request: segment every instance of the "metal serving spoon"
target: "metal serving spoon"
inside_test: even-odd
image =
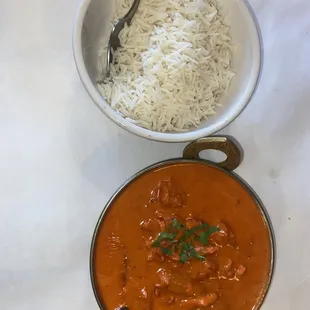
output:
[[[118,36],[120,32],[124,27],[127,22],[128,26],[131,22],[139,6],[140,2],[140,0],[134,0],[134,1],[130,9],[126,15],[122,18],[118,20],[116,24],[114,26],[111,32],[107,49],[107,54],[106,73],[106,77],[109,78],[110,76],[110,66],[113,60],[112,49],[115,51],[117,48],[121,46],[120,43]]]

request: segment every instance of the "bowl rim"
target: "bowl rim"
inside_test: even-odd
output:
[[[223,129],[237,118],[249,103],[255,92],[258,86],[262,69],[262,42],[258,23],[250,6],[246,1],[240,1],[236,0],[245,14],[248,24],[252,28],[253,38],[253,52],[254,58],[253,69],[253,75],[250,80],[247,90],[243,96],[243,100],[240,100],[239,103],[228,116],[216,121],[212,124],[202,128],[198,128],[192,131],[171,133],[157,132],[141,127],[132,123],[115,111],[112,108],[103,98],[96,89],[87,71],[83,57],[82,44],[82,39],[83,23],[89,6],[92,0],[81,0],[75,17],[73,30],[72,41],[73,54],[76,67],[81,80],[86,90],[93,101],[102,112],[111,120],[116,124],[127,131],[137,136],[150,140],[161,142],[187,142],[195,140],[202,137],[209,136]]]
[[[150,165],[142,169],[133,175],[122,184],[120,186],[108,200],[100,214],[95,226],[91,241],[89,257],[89,266],[90,278],[94,296],[100,309],[103,310],[107,310],[103,299],[100,295],[96,281],[94,258],[97,240],[100,229],[108,210],[112,207],[115,200],[125,189],[142,176],[157,169],[165,168],[165,167],[173,165],[181,165],[185,163],[192,164],[198,164],[212,167],[224,173],[227,177],[231,177],[242,186],[253,200],[264,222],[269,235],[270,249],[269,268],[265,284],[261,294],[261,296],[253,310],[259,310],[263,306],[271,287],[274,276],[276,265],[276,239],[271,219],[265,206],[259,196],[249,184],[240,176],[236,172],[227,170],[221,167],[216,163],[212,161],[203,159],[188,159],[180,157],[181,158],[173,158],[161,161]]]

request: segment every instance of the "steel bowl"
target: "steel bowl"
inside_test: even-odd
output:
[[[107,203],[102,212],[95,228],[91,244],[90,259],[90,273],[93,291],[98,304],[101,310],[106,310],[103,300],[98,291],[97,286],[94,267],[94,256],[97,237],[102,223],[105,217],[107,210],[112,206],[115,199],[121,194],[124,189],[142,175],[157,168],[163,167],[168,164],[180,164],[194,162],[198,162],[215,168],[236,179],[242,187],[244,187],[257,206],[268,230],[270,243],[270,258],[269,271],[263,292],[256,306],[251,310],[256,310],[260,309],[267,295],[272,280],[275,264],[275,239],[271,221],[265,208],[261,200],[254,191],[240,176],[233,172],[240,164],[242,160],[242,150],[238,143],[233,138],[225,136],[215,136],[213,137],[201,138],[191,143],[184,149],[182,158],[171,159],[156,163],[142,170],[134,175],[121,186],[110,199]],[[218,163],[200,159],[199,154],[201,151],[210,149],[223,152],[227,157],[225,161]]]
[[[232,38],[232,42],[235,46],[235,52],[232,66],[236,74],[226,94],[221,101],[222,107],[218,109],[217,113],[204,122],[197,128],[193,128],[187,132],[177,133],[168,132],[166,133],[151,131],[131,123],[111,108],[103,98],[98,90],[97,81],[102,78],[105,65],[105,61],[100,60],[99,53],[107,45],[109,36],[109,25],[114,9],[112,0],[82,0],[78,10],[75,22],[73,36],[73,49],[76,66],[81,79],[87,91],[92,99],[102,112],[111,120],[121,127],[130,132],[141,137],[153,140],[165,142],[181,142],[192,141],[202,137],[208,136],[220,130],[226,126],[236,118],[246,106],[255,90],[259,77],[261,65],[261,46],[256,23],[251,10],[245,1],[236,0],[224,1],[219,9],[227,20],[227,24],[231,26],[230,32]]]

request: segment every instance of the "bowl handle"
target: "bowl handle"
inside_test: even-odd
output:
[[[200,160],[199,153],[204,150],[217,150],[225,153],[227,157],[225,161],[216,164],[226,170],[231,171],[235,169],[239,166],[242,161],[243,155],[243,151],[241,147],[237,141],[233,138],[228,136],[212,136],[210,137],[206,137],[198,139],[192,142],[186,146],[183,152],[183,158],[188,159],[193,159]]]

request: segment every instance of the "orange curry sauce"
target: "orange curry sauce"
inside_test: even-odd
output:
[[[271,268],[271,247],[269,231],[262,214],[256,203],[244,187],[236,179],[213,167],[199,163],[191,162],[178,164],[169,164],[146,173],[131,182],[116,198],[105,215],[98,232],[94,246],[93,269],[96,289],[107,310],[113,310],[123,306],[130,310],[203,309],[230,310],[252,310],[264,295],[268,281]],[[178,252],[168,255],[162,253],[161,249],[152,247],[160,232],[167,231],[169,223],[175,218],[189,229],[205,222],[219,228],[210,236],[209,245],[203,245],[196,240],[194,246],[201,255],[205,256],[205,260],[191,258],[185,263],[180,262],[180,256]]]

